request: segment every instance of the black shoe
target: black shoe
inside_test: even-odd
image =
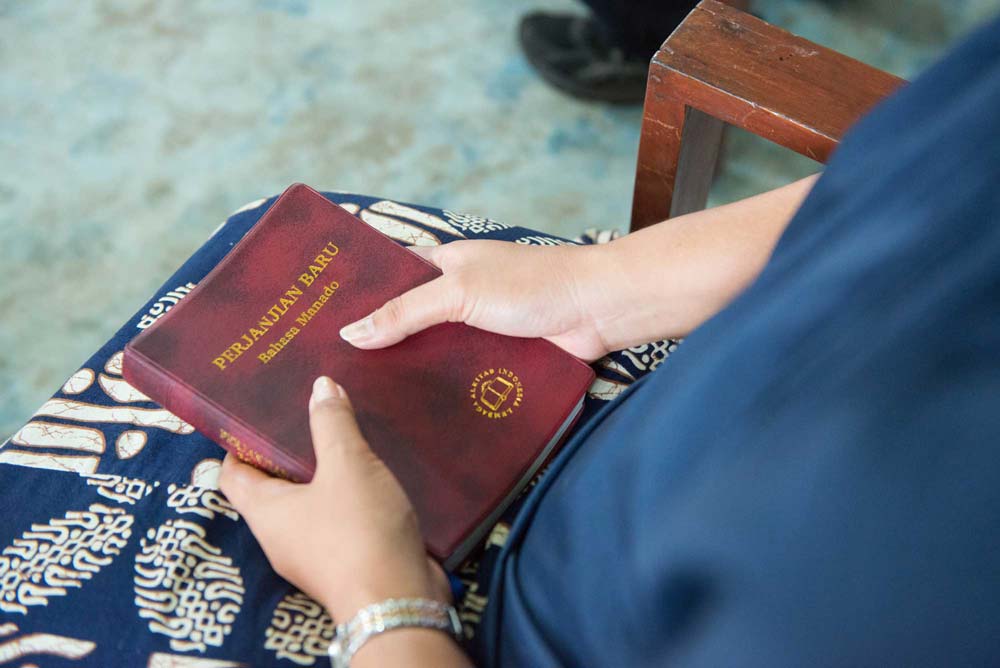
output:
[[[520,23],[520,41],[527,59],[543,79],[558,89],[580,99],[620,104],[642,104],[644,96],[648,67],[648,60],[626,55],[621,48],[608,44],[595,20],[589,17],[536,12],[525,16]]]

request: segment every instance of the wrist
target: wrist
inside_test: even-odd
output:
[[[364,647],[370,649],[365,655],[365,660],[371,659],[371,665],[386,665],[395,645],[396,655],[400,649],[405,649],[407,655],[422,654],[429,658],[428,650],[437,646],[438,651],[447,647],[454,648],[446,638],[456,641],[462,637],[462,627],[456,610],[450,605],[424,599],[389,599],[366,607],[354,617],[337,625],[335,637],[329,648],[329,652],[334,668],[344,668],[357,665],[354,660]],[[391,644],[378,640],[390,637],[398,642]],[[419,649],[420,644],[426,644],[424,651]],[[392,665],[401,665],[396,661],[391,661]]]
[[[609,351],[666,338],[683,338],[719,310],[752,279],[766,260],[767,252],[760,253],[763,259],[758,260],[755,245],[739,239],[737,234],[725,235],[715,211],[704,211],[672,219],[609,243],[593,247],[590,253],[582,255],[579,265],[581,292],[587,295],[582,305],[594,330]]]
[[[601,316],[609,310],[605,305],[614,302],[612,294],[615,290],[613,275],[608,268],[614,258],[607,247],[611,244],[594,244],[583,246],[562,246],[557,249],[562,254],[560,263],[555,266],[555,271],[565,279],[571,310],[566,311],[570,315],[564,323],[566,330],[584,333],[591,349],[590,355],[576,354],[589,360],[599,359],[616,348],[611,348],[599,328]],[[552,280],[551,272],[544,280]]]
[[[361,610],[369,606],[389,599],[416,598],[431,600],[446,604],[452,604],[449,584],[443,572],[439,569],[436,575],[428,565],[426,572],[394,573],[390,567],[375,573],[370,577],[358,577],[348,588],[325,592],[319,599],[336,623],[345,622],[352,618]]]
[[[405,628],[375,636],[362,646],[352,659],[350,668],[365,668],[379,666],[397,666],[414,665],[416,657],[423,658],[425,665],[442,666],[458,665],[464,668],[471,665],[466,661],[458,642],[447,634],[436,629],[416,628]]]
[[[591,331],[601,347],[601,356],[633,344],[629,339],[632,305],[638,287],[631,277],[632,271],[627,249],[623,247],[620,239],[612,242],[575,248],[571,265],[571,274],[576,307],[579,318],[578,326]]]

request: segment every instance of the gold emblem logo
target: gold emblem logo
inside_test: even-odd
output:
[[[476,375],[470,387],[470,397],[476,412],[488,418],[497,419],[508,417],[521,403],[523,399],[523,387],[517,375],[508,368],[499,367],[486,369]]]

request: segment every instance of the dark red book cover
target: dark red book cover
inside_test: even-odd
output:
[[[372,312],[391,298],[440,275],[440,270],[304,185],[292,185],[227,257],[179,304],[125,347],[124,375],[131,384],[242,459],[272,473],[298,481],[310,481],[315,467],[307,409],[313,379],[329,374],[347,389],[364,435],[400,481],[415,505],[430,553],[453,567],[548,455],[577,416],[594,373],[587,365],[544,340],[502,336],[454,322],[435,326],[386,349],[365,351],[352,347],[339,337],[340,328]]]

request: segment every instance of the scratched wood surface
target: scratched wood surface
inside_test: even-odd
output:
[[[734,125],[823,163],[852,124],[878,102],[906,81],[792,34],[716,0],[703,0],[665,42],[651,62],[646,95],[633,202],[632,231],[669,217],[704,208],[714,171],[724,123]]]

